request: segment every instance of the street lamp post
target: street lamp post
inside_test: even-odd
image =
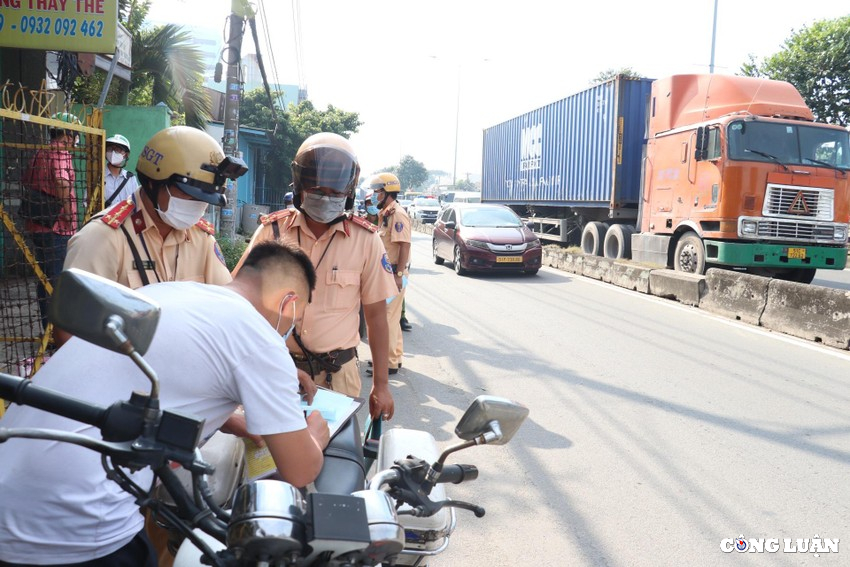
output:
[[[457,166],[458,145],[459,131],[459,115],[460,105],[461,71],[461,66],[459,62],[458,66],[457,83],[456,114],[455,134],[454,147],[454,157],[452,179],[452,187],[456,187],[457,174],[456,176]]]

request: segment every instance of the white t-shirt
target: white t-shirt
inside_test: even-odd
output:
[[[126,170],[122,169],[116,177],[108,167],[105,168],[105,178],[103,198],[105,203],[127,177],[132,175],[123,186],[118,194],[111,200],[110,204],[106,205],[108,207],[127,199],[135,192],[139,185],[137,177]]]
[[[137,291],[156,301],[163,308],[155,338],[144,357],[160,379],[160,404],[163,409],[177,409],[206,419],[203,438],[207,439],[224,423],[238,404],[244,405],[249,432],[262,435],[304,430],[306,423],[300,405],[296,369],[281,337],[246,299],[224,287],[188,282],[153,284]],[[68,444],[41,440],[13,439],[0,446],[0,560],[21,563],[74,563],[102,557],[126,545],[143,527],[143,517],[132,497],[106,478],[97,452]],[[150,382],[128,357],[95,346],[75,337],[53,355],[33,379],[35,385],[50,388],[104,407],[128,398],[133,390],[150,391]],[[35,409],[12,405],[0,423],[4,428],[39,427],[72,431],[100,439],[99,429]],[[149,487],[153,475],[147,469],[132,476],[141,487]]]

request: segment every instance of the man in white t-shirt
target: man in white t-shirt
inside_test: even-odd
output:
[[[138,180],[133,173],[125,169],[131,151],[129,139],[120,134],[116,134],[105,140],[106,162],[107,168],[105,172],[104,187],[104,209],[108,208],[114,203],[118,203],[129,198],[139,186]]]
[[[220,286],[188,282],[154,284],[137,290],[162,306],[157,333],[144,358],[160,377],[160,407],[189,413],[205,419],[203,438],[207,439],[232,417],[238,405],[243,405],[246,431],[263,437],[282,478],[299,487],[311,483],[320,471],[329,437],[328,424],[317,411],[305,418],[301,408],[295,367],[281,335],[288,336],[310,299],[316,276],[309,258],[293,246],[270,242],[254,247],[233,282]],[[13,438],[0,447],[0,564],[71,564],[97,560],[102,565],[156,565],[143,528],[144,519],[132,497],[106,478],[98,453],[65,443]],[[128,397],[133,390],[149,391],[149,381],[129,358],[72,337],[33,378],[34,383],[104,407]],[[1,424],[5,428],[36,427],[65,430],[100,438],[99,429],[25,406],[11,406]],[[140,487],[150,486],[152,473],[147,469],[131,475]]]

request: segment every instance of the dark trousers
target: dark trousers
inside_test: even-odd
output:
[[[63,268],[70,236],[61,235],[51,232],[32,233],[31,238],[33,242],[35,256],[51,285],[55,286],[56,281]],[[49,295],[40,280],[37,285],[37,295],[43,331],[47,326],[47,316],[49,301]]]
[[[84,562],[71,564],[61,564],[61,567],[157,567],[158,561],[152,546],[144,530],[142,530],[127,544],[109,555],[96,559]],[[0,567],[35,567],[34,565],[26,564],[8,563],[0,560]]]

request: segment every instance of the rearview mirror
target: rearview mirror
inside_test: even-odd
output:
[[[456,224],[455,221],[447,221],[444,226],[448,230],[452,230],[456,228]]]
[[[61,272],[56,284],[48,310],[49,320],[58,327],[88,342],[115,352],[124,352],[107,331],[107,324],[116,317],[121,319],[123,333],[137,352],[144,355],[152,341],[160,314],[160,307],[148,298],[126,287],[97,275],[74,268]]]
[[[488,440],[487,444],[498,445],[507,444],[522,424],[529,413],[529,409],[523,405],[500,397],[483,395],[476,398],[465,412],[455,429],[455,433],[462,439],[467,441],[489,432],[494,432],[493,422],[497,422],[501,435],[493,440]]]

